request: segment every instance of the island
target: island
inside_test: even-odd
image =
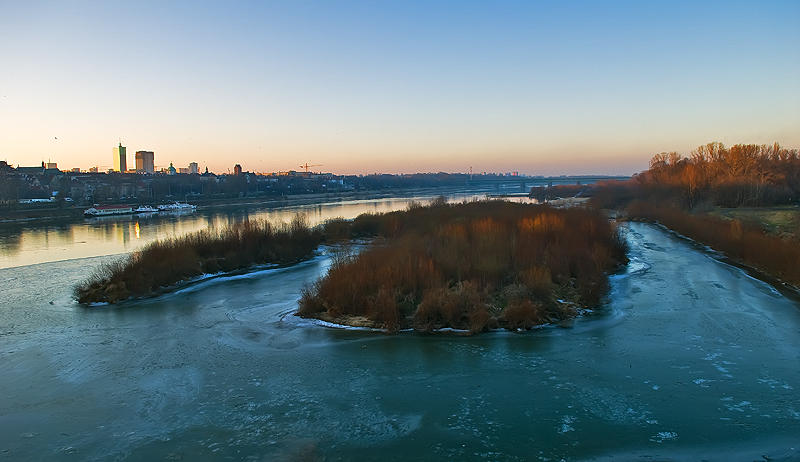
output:
[[[181,284],[207,276],[249,269],[261,264],[289,265],[313,256],[323,237],[321,230],[309,227],[302,215],[297,215],[290,223],[275,224],[261,220],[238,222],[219,229],[207,229],[172,238],[156,241],[119,259],[100,266],[90,277],[76,286],[74,290],[74,297],[80,304],[117,303],[133,298],[141,298],[153,296],[175,288]]]
[[[329,239],[373,238],[371,243],[360,251],[338,253],[325,277],[303,290],[297,315],[341,325],[377,328],[392,332],[408,329],[423,332],[450,330],[477,333],[492,329],[527,330],[539,325],[573,318],[583,310],[598,305],[608,288],[608,274],[627,262],[626,247],[614,224],[598,211],[582,208],[556,208],[545,205],[515,203],[497,200],[477,201],[449,204],[442,198],[427,206],[413,205],[406,210],[380,214],[364,214],[349,222],[329,223],[326,229]]]

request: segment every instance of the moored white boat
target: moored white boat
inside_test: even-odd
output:
[[[103,206],[99,205],[96,205],[84,211],[84,216],[103,216],[114,215],[129,214],[134,213],[133,207],[129,205],[107,205]]]
[[[184,211],[195,210],[196,206],[191,204],[178,202],[175,202],[170,204],[162,204],[158,206],[158,211]]]

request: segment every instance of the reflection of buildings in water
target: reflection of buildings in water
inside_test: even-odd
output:
[[[177,236],[203,229],[213,230],[247,219],[265,219],[277,224],[290,222],[297,214],[304,215],[312,226],[336,217],[351,219],[362,213],[387,212],[406,208],[411,201],[426,202],[431,198],[415,196],[406,198],[389,198],[309,204],[301,206],[259,207],[243,210],[242,206],[229,209],[224,208],[187,215],[121,216],[97,217],[53,226],[49,229],[42,225],[20,224],[4,224],[0,229],[0,268],[9,264],[31,264],[67,258],[78,258],[113,254],[132,250],[155,240]]]
[[[53,245],[60,245],[64,243],[69,243],[74,242],[74,227],[67,224],[59,224],[51,227],[49,225],[45,230],[47,235],[48,246],[52,238]]]
[[[130,241],[130,223],[123,225],[118,226],[119,229],[121,240],[125,249],[127,249]]]
[[[113,240],[116,230],[116,223],[112,222],[103,223],[103,224],[104,225],[99,228],[104,232],[106,240]]]
[[[178,223],[179,220],[175,219],[171,219],[169,222],[171,226],[169,227],[170,229],[169,235],[173,236],[177,234],[179,228]]]
[[[93,218],[88,225],[88,241],[100,241],[104,243],[117,243],[122,244],[123,249],[127,249],[131,239],[131,229],[135,225],[129,217],[125,217],[128,219],[118,220],[97,220]],[[111,217],[101,217],[104,218],[113,218]]]
[[[63,247],[71,246],[76,241],[74,233],[75,228],[74,224],[62,223],[53,225],[47,224],[42,227],[37,227],[27,224],[20,226],[16,225],[8,226],[4,226],[0,234],[0,254],[7,256],[17,256],[23,251],[46,251]]]
[[[8,234],[0,233],[0,254],[7,256],[15,256],[22,250],[23,232]]]

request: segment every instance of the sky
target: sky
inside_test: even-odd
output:
[[[684,153],[706,142],[800,145],[800,1],[651,2],[421,1],[130,2],[26,1],[0,0],[0,160],[22,166],[53,160],[61,168],[112,167],[112,150],[121,139],[131,166],[135,150],[154,150],[156,166],[184,167],[193,161],[222,174],[239,162],[248,171],[267,172],[298,169],[301,163],[319,164],[313,170],[343,173],[509,171],[538,175],[581,174],[630,174],[645,169],[653,153],[673,150]]]

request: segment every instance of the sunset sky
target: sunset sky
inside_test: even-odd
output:
[[[629,174],[646,168],[651,153],[668,150],[685,152],[708,141],[800,144],[800,1],[780,2],[484,2],[338,1],[222,2],[38,2],[4,1],[0,3],[0,159],[15,165],[36,165],[51,158],[63,169],[112,166],[112,150],[120,138],[128,148],[130,166],[135,150],[154,150],[156,166],[186,166],[191,160],[220,173],[240,162],[247,171],[296,170],[302,162],[324,165],[315,169],[340,173],[443,171],[518,171],[530,174]]]

